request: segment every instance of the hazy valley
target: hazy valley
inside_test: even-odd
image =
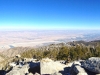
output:
[[[50,44],[55,43],[62,43],[62,42],[64,43],[72,41],[77,41],[81,40],[86,41],[99,40],[100,38],[100,31],[91,31],[87,30],[89,31],[82,30],[84,31],[80,30],[71,30],[73,31],[69,30],[50,30],[52,31],[48,30],[33,30],[31,31],[0,31],[0,51],[15,47],[36,47]]]

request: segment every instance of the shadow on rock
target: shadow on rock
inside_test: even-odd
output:
[[[97,74],[86,69],[84,70],[86,71],[88,75],[95,75]]]
[[[36,66],[32,68],[30,68],[28,69],[29,73],[34,73],[32,74],[39,73],[40,75],[40,65],[39,65],[37,66]]]
[[[70,67],[65,67],[63,71],[59,71],[59,73],[61,73],[63,75],[69,75],[69,73]]]
[[[40,62],[36,63],[32,62],[28,62],[30,68],[37,67],[35,66],[40,66]]]
[[[6,73],[6,71],[4,70],[0,70],[0,75],[5,75]]]

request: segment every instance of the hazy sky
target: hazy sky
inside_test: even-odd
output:
[[[0,29],[100,29],[100,0],[0,0]]]

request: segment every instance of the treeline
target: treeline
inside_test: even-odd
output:
[[[25,52],[20,55],[24,58],[26,57],[27,58],[34,58],[39,59],[39,60],[43,58],[48,57],[55,60],[65,60],[70,61],[82,59],[86,59],[90,57],[100,57],[100,44],[98,44],[95,46],[87,46],[79,44],[75,45],[75,46],[61,45],[57,46],[59,45],[55,45],[51,44],[53,45],[48,46],[35,49],[32,49]]]

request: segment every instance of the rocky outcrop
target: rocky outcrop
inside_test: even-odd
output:
[[[98,57],[92,57],[82,63],[82,66],[86,69],[92,72],[96,73],[100,73],[100,58]]]
[[[1,75],[5,75],[4,73],[6,73],[6,75],[100,75],[99,74],[100,69],[95,67],[99,67],[100,66],[99,63],[99,58],[92,57],[92,58],[87,59],[89,60],[76,61],[69,63],[65,64],[60,61],[54,61],[48,58],[45,58],[40,61],[36,61],[36,59],[30,59],[30,58],[25,61],[19,61],[19,64],[12,67],[11,71],[10,71],[7,73],[4,71],[1,72],[0,75],[3,74]]]

